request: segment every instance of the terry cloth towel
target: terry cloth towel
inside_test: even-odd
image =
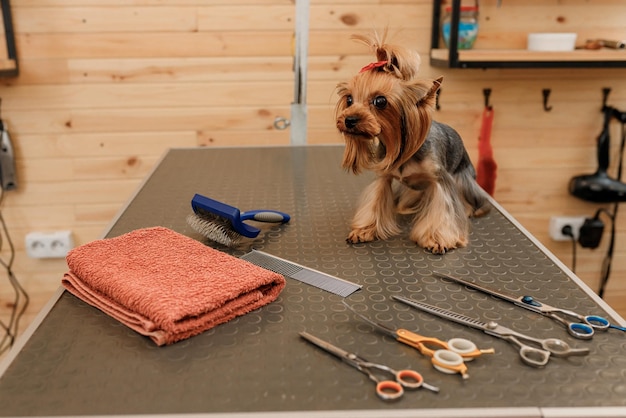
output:
[[[74,295],[99,309],[141,334],[149,337],[159,346],[173,343],[195,335],[274,301],[287,283],[283,276],[214,249],[195,240],[163,227],[155,227],[136,230],[117,237],[94,241],[71,250],[66,258],[69,269],[62,280],[63,286]]]

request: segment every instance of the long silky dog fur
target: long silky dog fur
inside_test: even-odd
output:
[[[409,237],[418,245],[436,254],[443,254],[448,251],[469,244],[470,217],[485,215],[490,207],[485,193],[475,181],[476,173],[459,134],[450,126],[434,121],[432,117],[437,93],[443,79],[427,80],[417,78],[420,60],[416,52],[397,45],[389,45],[384,42],[386,34],[381,38],[375,34],[369,36],[355,35],[354,39],[364,44],[374,52],[376,61],[364,67],[357,75],[337,86],[336,126],[345,139],[345,145],[342,166],[356,174],[364,170],[372,170],[377,178],[362,192],[346,241],[353,243],[387,239],[402,232],[398,221],[399,215],[412,215]]]

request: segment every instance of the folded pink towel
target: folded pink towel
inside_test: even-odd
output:
[[[148,336],[158,345],[170,344],[195,335],[274,301],[285,286],[285,280],[283,276],[206,246],[195,240],[163,227],[156,227],[137,230],[114,238],[94,241],[71,250],[67,256],[68,271],[62,281],[63,286],[74,295],[99,309],[141,334]]]

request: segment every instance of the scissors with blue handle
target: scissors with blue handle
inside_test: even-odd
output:
[[[491,354],[495,352],[494,348],[486,349],[478,349],[474,343],[468,340],[461,338],[454,338],[446,342],[436,338],[423,336],[405,329],[393,329],[372,320],[357,311],[344,300],[342,303],[356,315],[372,326],[376,329],[400,342],[410,346],[416,349],[422,354],[431,357],[431,361],[434,367],[438,370],[445,373],[459,373],[463,379],[469,378],[465,361],[469,361],[476,357],[487,353]]]
[[[581,339],[591,339],[594,334],[594,330],[604,331],[611,327],[613,327],[607,319],[603,317],[594,315],[589,315],[585,316],[569,310],[558,308],[545,304],[539,302],[531,296],[526,295],[518,297],[495,291],[464,279],[437,272],[433,272],[434,275],[460,283],[487,294],[492,295],[515,304],[516,305],[541,314],[559,322],[564,325],[573,337]],[[557,315],[559,313],[577,319],[582,322],[575,322],[569,321]]]
[[[458,313],[400,296],[392,295],[393,299],[423,311],[425,311],[446,319],[481,330],[487,334],[503,339],[514,344],[520,348],[519,353],[523,362],[530,366],[537,367],[542,367],[547,364],[551,355],[558,357],[564,357],[585,355],[589,354],[589,349],[585,348],[571,348],[566,342],[556,338],[538,339],[515,331],[500,325],[493,321],[485,323]],[[542,347],[539,348],[523,343],[522,341],[532,342]]]
[[[397,371],[385,365],[369,362],[355,354],[344,350],[306,332],[301,332],[300,336],[311,343],[341,359],[341,360],[367,375],[370,379],[376,383],[376,392],[379,397],[384,400],[394,400],[402,397],[404,393],[404,389],[417,389],[421,387],[428,389],[435,392],[439,392],[439,388],[425,383],[421,374],[413,370],[401,370]],[[392,376],[394,380],[388,380],[380,379],[377,375],[382,374]]]

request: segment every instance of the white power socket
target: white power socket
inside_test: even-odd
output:
[[[73,248],[74,244],[72,237],[71,231],[67,230],[66,230],[47,233],[39,232],[32,232],[26,235],[25,240],[25,247],[27,255],[32,258],[64,258],[67,254],[69,250]]]
[[[570,216],[554,216],[550,218],[549,233],[551,238],[556,241],[569,241],[572,239],[570,236],[564,235],[562,231],[564,227],[568,225],[571,227],[573,236],[575,240],[578,240],[581,228],[586,218],[585,216],[578,216],[574,217]]]

